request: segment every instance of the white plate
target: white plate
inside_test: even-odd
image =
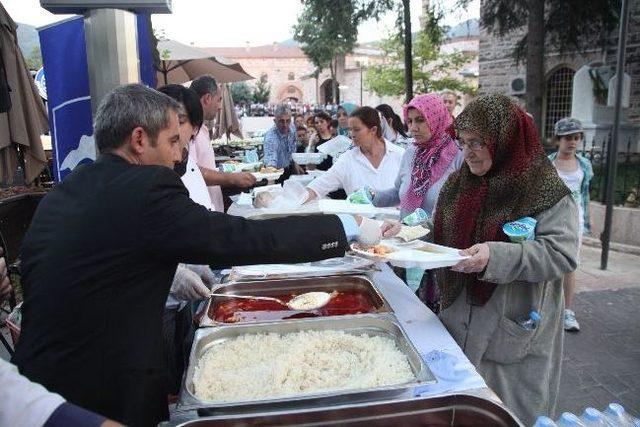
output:
[[[311,164],[316,165],[320,164],[326,157],[327,155],[323,153],[292,153],[292,160],[296,163],[300,165],[307,165]]]
[[[426,270],[452,266],[456,264],[460,261],[469,257],[460,255],[457,249],[438,245],[431,243],[422,242],[409,248],[403,247],[402,250],[389,254],[385,259],[395,266],[407,268],[421,268]],[[423,250],[428,248],[430,251]]]
[[[261,172],[253,172],[252,175],[259,181],[263,179],[265,179],[268,181],[274,181],[278,179],[283,174],[283,170],[278,172],[265,173]]]
[[[385,255],[376,255],[364,250],[358,248],[358,244],[352,244],[351,248],[354,253],[365,258],[372,259],[379,261],[388,262],[395,266],[406,268],[421,268],[427,270],[451,266],[468,257],[460,255],[457,249],[447,247],[420,241],[415,241],[409,246],[402,246],[388,242],[390,240],[384,240],[380,244],[396,250]],[[423,250],[428,248],[430,251]]]

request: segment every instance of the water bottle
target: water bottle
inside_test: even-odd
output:
[[[532,310],[529,314],[529,317],[523,316],[517,319],[517,323],[523,328],[527,330],[535,330],[540,322],[541,316],[536,310]]]
[[[421,283],[425,270],[420,268],[406,268],[406,282],[408,287],[415,293],[418,289]]]
[[[591,407],[587,407],[582,414],[581,419],[586,427],[609,427],[612,425],[606,421],[604,415],[600,411],[596,409]]]
[[[406,216],[402,219],[402,223],[408,226],[416,226],[421,224],[429,219],[429,216],[423,208],[417,208],[414,212]]]
[[[539,416],[536,420],[533,426],[534,427],[557,427],[557,424],[550,418],[546,416]]]
[[[635,427],[636,424],[634,419],[627,413],[622,405],[615,403],[609,404],[604,412],[605,419],[613,426],[628,427]]]
[[[564,412],[561,416],[556,423],[558,427],[585,427],[585,424],[575,414],[568,412]]]

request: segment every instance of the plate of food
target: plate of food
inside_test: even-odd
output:
[[[254,172],[252,173],[257,180],[267,179],[269,181],[273,181],[278,179],[283,173],[285,169],[278,169],[271,166],[267,166],[260,168],[258,172]]]
[[[359,255],[367,258],[379,260],[383,260],[387,258],[389,254],[396,252],[399,249],[387,244],[380,244],[372,246],[366,246],[358,243],[354,243],[350,246],[353,252]]]

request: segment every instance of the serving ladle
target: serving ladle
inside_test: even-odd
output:
[[[333,293],[321,292],[308,292],[299,295],[286,302],[274,297],[254,296],[239,295],[231,294],[211,293],[212,296],[228,298],[232,298],[256,300],[272,301],[276,302],[293,310],[314,310],[324,307],[329,302],[333,295]]]

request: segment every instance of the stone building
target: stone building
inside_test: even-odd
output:
[[[312,75],[315,68],[295,41],[282,43],[274,43],[270,45],[237,47],[204,47],[203,50],[239,62],[247,72],[257,78],[265,77],[271,88],[269,103],[277,103],[290,100],[307,104],[324,104],[332,101],[332,82],[329,69],[323,70],[316,80]],[[363,83],[368,66],[383,62],[382,52],[372,44],[360,44],[349,54],[338,59],[336,78],[338,85],[338,101],[349,102],[359,105],[375,106],[382,103],[390,104],[399,114],[403,101],[403,97],[379,96],[368,90]],[[464,52],[472,59],[460,70],[451,70],[451,76],[458,78],[462,77],[475,81],[478,76],[478,47],[479,41],[477,20],[469,20],[453,27],[447,32],[446,39],[440,50],[449,53],[456,51]],[[469,99],[463,97],[461,103],[463,107]]]
[[[546,138],[550,137],[553,131],[553,124],[560,118],[572,115],[572,104],[574,108],[574,115],[584,109],[585,102],[606,113],[582,118],[593,121],[592,125],[597,128],[609,119],[610,111],[606,112],[601,107],[606,107],[606,96],[598,101],[596,91],[614,87],[610,79],[616,71],[617,49],[618,28],[611,35],[611,42],[605,52],[598,48],[589,49],[584,53],[572,52],[562,55],[548,48],[545,59],[545,82],[543,106],[543,131]],[[479,47],[479,93],[504,93],[523,99],[526,86],[525,76],[526,72],[524,64],[517,65],[511,55],[517,41],[524,35],[524,30],[500,38],[490,34],[481,27]],[[624,114],[627,128],[633,133],[634,124],[640,124],[640,0],[630,0],[630,14],[627,43],[625,72],[629,77],[630,84],[623,98]],[[599,75],[600,83],[591,84],[589,74],[591,72]],[[586,79],[574,86],[574,78],[582,67],[583,71],[577,75]],[[481,8],[485,8],[485,2],[481,1]],[[574,87],[581,89],[575,92]],[[613,101],[610,95],[609,104]]]
[[[258,46],[202,48],[215,55],[220,55],[240,63],[247,72],[257,78],[265,77],[271,88],[270,103],[277,103],[289,100],[306,104],[324,104],[332,101],[332,82],[329,69],[323,70],[317,79],[312,75],[315,68],[298,45],[292,42]],[[401,107],[402,97],[380,97],[367,90],[362,83],[368,65],[381,61],[381,51],[366,45],[355,47],[354,52],[338,59],[336,74],[338,98],[339,102],[350,102],[360,105],[377,105],[381,103],[388,103],[397,109]]]

